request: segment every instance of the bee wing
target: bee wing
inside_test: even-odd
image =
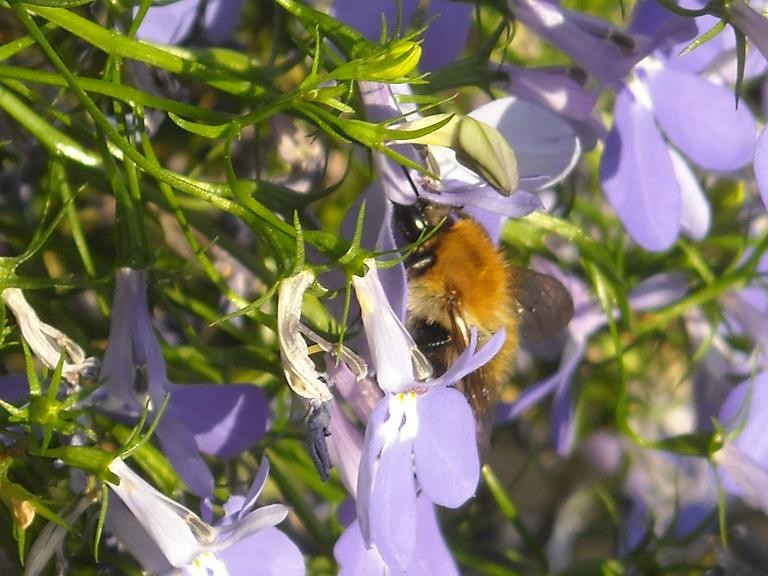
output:
[[[517,269],[514,275],[516,280],[514,291],[520,317],[519,332],[522,339],[533,344],[543,342],[556,336],[567,326],[574,314],[574,305],[570,293],[560,281],[551,276],[527,269]]]

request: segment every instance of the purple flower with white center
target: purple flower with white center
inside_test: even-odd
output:
[[[404,0],[400,2],[393,0],[367,0],[363,2],[356,0],[333,0],[332,14],[341,21],[359,31],[371,41],[378,42],[381,38],[382,15],[385,23],[387,33],[392,36],[398,28],[397,15],[399,10],[402,17],[401,30],[406,30],[411,23],[416,27],[429,21],[429,25],[423,36],[420,68],[427,73],[448,65],[459,57],[466,43],[472,21],[473,5],[449,0],[431,0],[421,15],[422,20],[418,22],[413,21],[420,4],[419,0]]]
[[[435,203],[476,208],[509,217],[522,217],[542,207],[541,202],[531,192],[551,186],[564,178],[574,166],[581,151],[581,146],[577,134],[570,124],[552,112],[535,104],[514,98],[506,98],[486,104],[471,112],[468,116],[480,121],[498,131],[515,153],[520,190],[504,197],[471,170],[464,167],[457,161],[455,153],[444,147],[430,145],[430,151],[439,162],[441,181],[436,188],[421,174],[401,167],[388,158],[379,155],[375,157],[385,193],[392,202],[405,205],[413,204],[419,197]],[[401,116],[402,112],[393,95],[393,86],[373,83],[361,83],[361,91],[370,121],[383,121]],[[395,149],[414,161],[421,162],[420,157],[414,146],[400,143]],[[408,119],[417,119],[417,115],[410,109]],[[531,130],[533,123],[538,129]]]
[[[213,478],[200,452],[228,459],[242,452],[261,438],[266,431],[268,419],[268,402],[262,390],[252,385],[221,385],[211,384],[175,385],[168,380],[161,349],[153,329],[147,299],[145,271],[122,267],[117,273],[109,340],[100,375],[102,386],[90,397],[100,408],[117,416],[134,420],[141,414],[148,398],[152,412],[162,404],[167,394],[171,396],[156,430],[156,435],[165,453],[190,490],[203,497],[212,496]]]
[[[630,30],[656,35],[657,50],[636,65],[633,74],[617,93],[614,114],[614,125],[607,137],[601,162],[600,175],[606,195],[634,240],[646,250],[663,252],[674,243],[681,231],[695,239],[702,239],[709,230],[710,209],[696,177],[678,152],[704,170],[721,173],[738,171],[751,161],[755,142],[756,122],[746,106],[736,107],[732,89],[709,81],[683,65],[686,56],[669,55],[667,49],[678,50],[680,34],[666,36],[658,31],[658,24],[652,16],[664,17],[663,10],[657,3],[643,2],[638,7]],[[673,25],[661,30],[680,30]]]
[[[423,359],[401,321],[392,310],[377,275],[375,261],[368,260],[366,276],[353,278],[367,339],[376,370],[377,383],[386,394],[371,414],[367,427],[357,486],[357,510],[362,534],[367,546],[375,545],[385,564],[393,570],[406,570],[418,548],[417,520],[417,491],[431,502],[453,508],[460,506],[474,494],[479,478],[479,459],[476,440],[476,424],[470,405],[463,394],[451,386],[489,361],[501,347],[506,337],[502,329],[479,351],[475,352],[477,338],[474,329],[468,348],[442,376],[433,380],[417,379],[416,373],[424,372]]]
[[[552,435],[557,450],[562,456],[571,452],[575,439],[575,417],[574,404],[571,397],[571,381],[586,352],[588,341],[594,334],[608,323],[608,318],[601,306],[590,294],[585,284],[573,276],[565,276],[555,265],[540,259],[535,261],[535,268],[560,280],[570,293],[574,303],[574,316],[567,328],[567,339],[565,343],[559,368],[554,374],[525,388],[515,402],[501,405],[498,410],[497,422],[516,418],[551,393],[555,394],[552,412]],[[629,304],[632,309],[638,311],[657,309],[668,305],[684,296],[688,285],[683,276],[672,273],[665,273],[647,279],[629,293]]]
[[[350,524],[337,542],[333,554],[341,568],[338,576],[385,576],[397,574],[404,574],[408,576],[426,576],[432,574],[443,576],[458,575],[458,569],[443,538],[438,524],[434,506],[427,498],[420,496],[415,500],[416,528],[419,539],[419,544],[405,569],[399,570],[386,564],[375,545],[368,546],[363,538],[358,519]]]
[[[196,32],[202,33],[202,39],[211,44],[221,44],[230,38],[240,21],[243,4],[243,0],[179,0],[151,7],[148,11],[137,32],[137,38],[151,42],[171,45],[180,44]]]
[[[246,497],[233,496],[224,504],[225,516],[215,525],[206,522],[189,509],[177,503],[155,489],[129,468],[120,458],[116,458],[108,468],[121,479],[119,485],[110,485],[111,491],[119,497],[120,501],[111,500],[107,509],[107,527],[147,570],[154,574],[171,573],[174,567],[184,574],[205,576],[226,575],[302,576],[305,572],[303,559],[299,550],[287,537],[274,527],[288,516],[289,509],[280,503],[254,508],[256,502],[266,481],[269,467],[264,460]]]

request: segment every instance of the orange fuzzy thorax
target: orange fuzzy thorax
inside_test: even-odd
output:
[[[497,397],[500,387],[508,381],[511,374],[513,357],[517,348],[517,333],[518,317],[512,293],[513,283],[512,270],[480,224],[470,219],[458,219],[446,231],[440,231],[421,248],[435,256],[432,266],[410,277],[408,307],[410,317],[440,324],[447,332],[451,333],[451,310],[459,313],[469,328],[477,328],[479,347],[502,326],[506,328],[506,341],[501,351],[477,375],[468,377],[464,383],[464,390],[477,413],[486,409]],[[452,363],[463,350],[455,343],[447,347],[436,367],[440,371]]]

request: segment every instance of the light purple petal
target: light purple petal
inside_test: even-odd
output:
[[[540,381],[525,388],[513,404],[500,404],[495,421],[502,422],[517,418],[531,407],[556,390],[568,387],[575,371],[581,363],[585,350],[585,342],[570,339],[566,345],[560,366],[554,374]]]
[[[476,425],[472,410],[463,394],[453,388],[435,388],[418,398],[419,432],[414,443],[414,452],[416,471],[419,483],[426,496],[437,504],[451,508],[457,508],[474,495],[478,484],[480,471],[476,437]]]
[[[715,454],[715,460],[719,467],[721,473],[724,477],[724,483],[728,489],[739,495],[749,505],[764,512],[768,513],[768,476],[768,471],[751,458],[731,442],[726,442],[723,447]]]
[[[768,129],[763,129],[754,151],[754,163],[753,167],[758,190],[765,206],[768,207]]]
[[[244,0],[207,0],[206,10],[204,19],[205,35],[205,39],[209,42],[215,44],[219,44],[223,43],[231,38],[235,30],[242,20],[242,11]]]
[[[422,55],[419,67],[423,72],[430,72],[446,66],[455,61],[461,54],[466,43],[472,21],[472,13],[474,8],[471,4],[449,0],[432,0],[428,6],[425,18],[428,20],[436,16],[425,33],[422,45]]]
[[[524,191],[518,191],[508,196],[502,196],[496,190],[485,184],[466,185],[458,187],[449,182],[439,193],[433,193],[425,190],[421,193],[422,197],[434,203],[447,205],[475,207],[502,216],[513,218],[525,217],[535,211],[543,209],[543,204],[537,196]]]
[[[387,567],[375,547],[367,548],[360,531],[359,523],[357,520],[350,524],[338,540],[334,548],[334,557],[340,566],[339,576],[387,576]]]
[[[711,211],[709,203],[701,187],[697,178],[686,162],[675,149],[669,149],[670,156],[675,174],[680,187],[681,195],[681,228],[686,235],[695,240],[701,240],[705,238],[709,230],[711,219]]]
[[[597,91],[586,89],[583,83],[569,75],[569,71],[564,68],[531,68],[509,65],[503,65],[502,70],[508,74],[510,80],[506,90],[521,98],[540,104],[573,120],[584,121],[588,119],[595,106],[598,95]]]
[[[605,84],[613,83],[623,78],[636,62],[643,58],[651,46],[648,38],[636,36],[632,39],[633,47],[623,40],[629,38],[626,34],[619,43],[611,39],[622,33],[608,22],[582,13],[564,9],[552,2],[545,0],[508,0],[508,5],[515,17],[538,35],[556,46],[570,57],[577,64]]]
[[[650,277],[644,280],[631,290],[629,297],[629,301],[631,308],[637,311],[644,311],[662,308],[682,299],[686,294],[689,288],[689,284],[685,273],[679,272],[665,272]]]
[[[768,19],[764,16],[753,9],[743,0],[733,0],[727,4],[727,12],[731,19],[732,24],[748,37],[750,41],[762,54],[765,59],[768,60]]]
[[[600,175],[606,195],[634,240],[645,249],[652,251],[663,251],[669,248],[676,239],[680,229],[681,201],[679,188],[667,147],[658,130],[650,111],[633,98],[626,88],[617,95],[615,107],[615,124],[606,141],[600,168]]]
[[[330,435],[327,440],[331,461],[338,472],[344,486],[351,495],[355,498],[358,484],[358,477],[364,441],[364,436],[349,420],[345,412],[340,409],[337,402],[333,402],[331,406],[331,422],[329,426]]]
[[[211,497],[213,493],[214,479],[208,467],[199,454],[197,444],[191,432],[169,406],[163,415],[156,429],[156,435],[163,450],[176,471],[191,491],[202,497]]]
[[[223,458],[233,458],[253,445],[264,435],[267,429],[269,414],[268,401],[263,391],[255,385],[170,385],[171,396],[169,401],[194,436],[200,451]]]
[[[729,394],[718,415],[718,420],[726,426],[728,430],[739,433],[732,439],[732,443],[760,465],[768,469],[768,436],[765,432],[765,425],[768,418],[768,373],[762,371],[754,378],[741,383]]]
[[[459,572],[455,562],[445,542],[438,524],[435,508],[431,501],[427,498],[420,496],[417,500],[417,529],[419,537],[419,544],[407,571],[408,576],[458,576]]]
[[[549,187],[565,178],[573,169],[581,153],[581,144],[573,127],[559,115],[537,104],[512,97],[507,97],[492,101],[472,111],[469,115],[494,127],[503,135],[513,149],[517,160],[521,189],[534,191]]]
[[[161,44],[175,44],[181,42],[191,31],[200,4],[200,0],[179,0],[172,3],[160,6],[154,6],[149,9],[137,32],[138,39]]]
[[[555,392],[552,409],[551,423],[554,447],[560,456],[565,456],[569,455],[574,445],[576,432],[575,422],[576,418],[575,407],[571,393],[571,382],[574,369],[574,357],[570,357],[565,370],[563,372],[563,377]]]
[[[363,277],[353,276],[352,281],[360,308],[367,341],[375,368],[379,387],[386,392],[398,393],[409,389],[414,384],[414,372],[412,362],[402,360],[411,357],[411,351],[415,346],[413,339],[391,307],[379,279],[375,261],[370,259],[365,262],[368,269]]]
[[[482,349],[475,353],[475,348],[477,344],[477,330],[473,327],[471,331],[470,340],[469,344],[459,357],[448,369],[444,374],[430,382],[429,386],[435,388],[442,386],[450,386],[461,380],[467,375],[475,371],[487,363],[496,355],[503,345],[506,339],[506,333],[503,327],[498,330],[485,344]]]
[[[246,495],[239,504],[239,509],[237,510],[236,519],[241,521],[255,507],[256,501],[260,495],[266,483],[269,472],[269,461],[263,456],[256,474]],[[224,507],[228,516],[234,512],[227,507],[229,499]],[[229,498],[231,500],[236,497],[233,496]]]
[[[664,133],[687,157],[704,169],[720,171],[732,171],[743,167],[751,160],[757,129],[755,121],[747,105],[737,106],[732,88],[714,84],[698,76],[664,67],[649,76],[647,84],[652,96],[654,113]]]
[[[371,542],[370,520],[370,505],[372,497],[377,460],[387,439],[388,435],[396,433],[397,422],[388,420],[390,413],[391,396],[388,395],[371,413],[366,430],[356,492],[357,498],[357,516],[360,523],[360,530],[367,544]],[[395,431],[390,430],[395,427]]]
[[[217,557],[225,563],[229,576],[303,576],[305,572],[304,559],[298,547],[284,534],[274,527],[269,527],[255,533],[216,553]]]
[[[393,0],[334,0],[331,14],[344,23],[357,30],[371,41],[378,43],[381,33],[382,14],[385,20],[387,36],[391,38],[398,29],[397,14],[397,3]],[[412,19],[419,4],[418,0],[403,0],[401,4],[402,8],[402,22],[399,30],[403,31]]]
[[[376,545],[385,563],[394,568],[405,569],[413,556],[417,544],[416,521],[416,488],[412,465],[413,441],[406,438],[389,443],[383,450],[377,470],[370,503],[370,517],[371,539]]]
[[[19,404],[25,402],[29,399],[29,390],[27,378],[25,374],[11,374],[0,377],[0,399],[12,404]]]
[[[105,524],[105,529],[116,537],[119,541],[141,565],[145,569],[151,574],[165,574],[173,568],[169,561],[152,538],[137,519],[120,498],[111,497],[108,503]]]

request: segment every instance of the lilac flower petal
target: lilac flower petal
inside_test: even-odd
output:
[[[331,14],[344,23],[357,30],[371,41],[376,42],[380,40],[381,33],[382,15],[386,24],[387,36],[391,38],[398,29],[397,14],[397,3],[393,0],[366,0],[362,2],[358,0],[334,0]],[[401,4],[402,8],[402,21],[400,28],[401,32],[412,19],[419,4],[418,0],[403,0]]]
[[[482,349],[475,353],[475,348],[477,344],[477,330],[473,327],[471,331],[470,340],[469,344],[459,357],[448,369],[444,374],[428,383],[430,387],[435,388],[442,386],[450,386],[461,380],[467,375],[475,371],[487,363],[496,355],[503,345],[506,339],[506,331],[502,326],[485,344]]]
[[[379,271],[381,282],[385,292],[388,296],[392,309],[401,321],[405,321],[407,300],[407,277],[404,265],[400,264]],[[376,251],[391,251],[400,247],[395,240],[393,226],[394,226],[393,207],[392,202],[387,201],[383,213],[383,217],[376,244]],[[380,212],[375,216],[382,216]]]
[[[230,576],[303,576],[305,572],[304,559],[298,547],[284,534],[274,527],[269,527],[251,535],[224,550],[217,552],[217,556],[225,565]]]
[[[200,543],[186,520],[192,515],[190,510],[182,506],[156,490],[134,472],[120,458],[115,458],[109,466],[110,470],[120,478],[120,485],[110,485],[110,489],[119,497],[141,524],[143,528],[173,566],[182,566],[193,560],[201,551]]]
[[[336,543],[334,550],[334,557],[340,566],[339,576],[386,576],[388,570],[375,547],[367,547],[361,533],[359,524],[357,520],[348,526]]]
[[[749,505],[768,514],[768,492],[765,488],[768,484],[768,471],[731,442],[726,442],[722,448],[715,455],[715,462],[719,465],[721,473],[724,477],[724,483],[727,489],[737,494]]]
[[[669,149],[670,156],[681,193],[681,229],[686,235],[695,240],[701,240],[705,238],[709,230],[711,219],[711,209],[697,178],[686,162],[675,149]]]
[[[507,97],[492,101],[472,111],[469,115],[496,128],[510,144],[516,156],[521,188],[530,191],[534,191],[549,187],[562,180],[572,171],[581,153],[581,144],[573,127],[559,115],[537,104],[512,97]]]
[[[757,129],[755,121],[747,106],[737,106],[732,88],[714,84],[698,76],[665,67],[659,69],[648,78],[648,86],[652,96],[655,116],[667,137],[690,159],[705,170],[730,171],[741,168],[751,160]]]
[[[471,4],[449,0],[432,0],[428,6],[425,18],[428,20],[436,16],[424,34],[424,38],[422,46],[422,55],[419,65],[420,69],[425,72],[430,72],[449,65],[459,57],[464,49],[472,22],[472,13],[474,8]]]
[[[257,473],[253,480],[246,496],[242,498],[236,516],[236,520],[242,520],[255,506],[257,498],[259,497],[266,483],[269,472],[269,461],[263,457],[258,468]],[[228,515],[230,514],[225,503],[225,509]],[[229,499],[234,499],[234,496]]]
[[[408,576],[430,576],[434,575],[447,576],[458,576],[459,572],[455,562],[445,542],[438,524],[435,507],[428,498],[421,496],[417,499],[417,528],[419,536],[419,546],[407,570]]]
[[[414,374],[411,362],[403,362],[403,358],[410,358],[415,345],[412,338],[390,305],[379,279],[375,261],[371,259],[366,261],[367,271],[364,277],[353,276],[352,281],[360,307],[369,348],[373,356],[379,386],[383,391],[395,393],[408,390],[414,381]]]
[[[436,388],[418,398],[419,432],[414,443],[414,458],[419,484],[426,496],[437,504],[451,508],[457,508],[474,495],[479,481],[480,466],[476,438],[476,425],[472,410],[463,394],[452,388]]]
[[[357,489],[360,465],[364,440],[362,433],[350,422],[345,412],[339,408],[338,403],[334,402],[331,406],[331,422],[329,426],[330,435],[327,440],[331,460],[348,492],[355,498]]]
[[[755,378],[744,381],[731,391],[719,412],[718,420],[726,426],[728,430],[739,433],[733,438],[732,443],[758,464],[768,469],[768,436],[765,432],[766,415],[768,411],[768,373],[760,372]]]
[[[615,107],[615,124],[608,136],[601,162],[600,175],[606,195],[634,240],[645,249],[653,251],[663,251],[669,248],[677,237],[680,227],[681,203],[680,192],[668,150],[657,128],[650,111],[633,98],[626,88],[617,95]]]
[[[169,385],[170,404],[179,415],[195,438],[200,451],[223,458],[232,458],[249,448],[261,438],[267,430],[269,415],[268,401],[263,391],[255,385]]]
[[[132,511],[119,498],[111,497],[108,504],[105,525],[106,530],[115,536],[121,545],[125,546],[130,553],[149,574],[167,574],[173,567],[160,548],[138,520]]]
[[[29,390],[27,378],[25,374],[11,374],[0,377],[0,399],[12,404],[19,404],[25,402],[29,399]]]
[[[416,524],[416,488],[412,466],[412,455],[413,445],[412,441],[396,441],[385,447],[382,452],[371,497],[370,514],[371,539],[376,545],[382,558],[387,565],[402,570],[407,567],[414,553],[417,541]]]
[[[508,0],[508,5],[515,17],[538,35],[556,46],[570,57],[577,64],[606,85],[622,79],[636,62],[640,60],[650,49],[650,43],[647,37],[633,37],[634,46],[611,40],[619,32],[610,23],[581,13],[567,10],[552,2],[545,0]]]
[[[221,525],[218,530],[219,536],[214,543],[204,546],[206,550],[217,552],[228,548],[242,541],[257,532],[276,525],[286,518],[291,509],[281,504],[270,504],[249,512],[244,518],[232,523]]]
[[[204,20],[205,34],[205,39],[209,42],[215,44],[220,44],[230,39],[238,25],[242,20],[242,11],[244,0],[207,0],[206,9]]]
[[[630,306],[637,311],[644,311],[662,308],[682,299],[686,294],[689,288],[687,277],[683,272],[666,272],[649,277],[632,289],[629,295]]]
[[[495,214],[512,218],[518,218],[526,216],[536,211],[544,209],[540,199],[532,194],[524,191],[518,191],[508,196],[503,196],[489,186],[484,184],[456,187],[449,184],[438,193],[423,191],[420,196],[437,204],[476,207]]]
[[[505,65],[501,68],[510,77],[507,91],[525,100],[534,102],[561,114],[565,117],[573,120],[586,121],[595,107],[598,95],[597,91],[585,88],[583,83],[569,75],[568,69],[562,68],[531,68],[509,65]]]
[[[765,206],[768,207],[768,129],[763,129],[754,151],[754,163],[753,167],[758,190]]]
[[[154,6],[149,9],[136,34],[138,39],[161,44],[176,44],[182,41],[191,31],[200,4],[199,0],[176,0],[178,1],[160,6]]]
[[[691,40],[700,33],[706,30],[698,30],[694,19],[676,15],[654,0],[644,0],[637,3],[628,28],[628,32],[654,38],[654,49],[670,43],[679,43]],[[679,46],[675,53],[681,50],[686,46]],[[693,51],[697,53],[698,49]]]
[[[360,466],[356,493],[357,497],[357,516],[360,523],[360,529],[366,544],[371,544],[370,513],[370,506],[377,461],[392,428],[396,428],[400,424],[389,418],[390,412],[391,396],[387,396],[373,411],[370,416],[366,430]]]
[[[176,471],[191,491],[202,497],[211,497],[213,493],[214,482],[213,477],[208,467],[199,454],[197,444],[191,432],[169,405],[156,428],[156,435],[163,450]]]
[[[575,442],[576,428],[575,424],[576,416],[574,403],[571,396],[571,383],[573,371],[567,369],[574,365],[573,357],[571,357],[563,374],[560,384],[556,389],[553,403],[551,420],[553,442],[557,453],[561,456],[566,456],[570,454]]]
[[[568,386],[583,357],[585,350],[585,341],[568,340],[559,369],[552,375],[532,385],[526,387],[514,403],[510,404],[501,404],[497,412],[496,422],[501,422],[511,420],[516,418],[554,391]]]
[[[749,6],[745,0],[733,0],[727,4],[727,12],[733,25],[749,38],[750,42],[760,51],[765,59],[768,60],[768,18],[758,12]]]
[[[728,293],[722,298],[723,307],[727,314],[728,319],[736,323],[743,333],[752,339],[755,344],[759,346],[763,354],[768,358],[768,333],[765,329],[766,322],[768,322],[768,312],[755,307],[746,299],[742,296],[743,290],[738,294]]]

